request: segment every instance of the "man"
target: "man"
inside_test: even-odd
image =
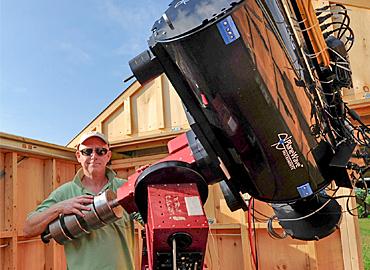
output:
[[[40,204],[34,212],[30,213],[25,223],[24,232],[26,236],[30,237],[39,235],[47,229],[49,223],[55,219],[61,214],[74,214],[83,216],[82,210],[91,210],[86,206],[94,201],[92,197],[108,189],[115,191],[124,183],[124,180],[116,178],[114,172],[106,166],[110,159],[112,154],[109,148],[108,141],[104,135],[98,132],[88,132],[81,137],[76,153],[76,157],[82,168],[78,171],[73,180],[61,186],[52,192],[46,200]],[[133,256],[134,242],[134,230],[133,222],[129,215],[125,212],[123,218],[111,224],[105,226],[79,238],[66,243],[64,246],[67,262],[67,266],[68,270],[101,269],[111,270],[120,269],[129,270],[134,268]]]

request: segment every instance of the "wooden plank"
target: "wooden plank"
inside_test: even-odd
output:
[[[114,169],[116,172],[118,177],[122,178],[123,179],[128,179],[128,176],[132,175],[136,171],[135,167],[125,167],[127,168]]]
[[[361,260],[360,254],[358,253],[357,240],[355,240],[359,238],[359,235],[356,235],[355,223],[359,222],[354,217],[347,212],[344,212],[342,218],[340,226],[340,235],[344,265],[344,269],[353,270],[358,269],[359,264],[359,260]],[[354,198],[351,198],[348,204],[349,210],[350,210],[353,211],[353,214],[356,215],[358,211],[352,210],[356,208],[356,202]],[[349,190],[342,188],[337,192],[338,196],[349,195]],[[346,207],[347,203],[347,199],[341,199],[339,201],[343,209],[348,210]]]
[[[16,234],[17,226],[17,182],[18,178],[17,173],[17,154],[13,152],[5,154],[4,166],[5,180],[5,219],[4,230],[11,232],[11,238],[9,239],[8,254],[4,265],[4,269],[16,269],[17,265],[18,254],[17,245],[17,238]]]
[[[17,221],[17,164],[17,153],[12,152],[5,154],[5,220],[4,229],[8,231],[14,231],[18,228],[16,227]]]
[[[103,122],[98,122],[98,123],[95,130],[101,133],[103,133]]]
[[[135,220],[135,234],[134,251],[135,249],[134,255],[135,265],[135,269],[141,269],[141,255],[143,251],[143,241],[142,234],[143,226],[142,226],[137,222]]]
[[[52,157],[70,160],[75,160],[74,154],[75,150],[70,148],[60,146],[39,141],[27,138],[17,136],[0,132],[0,149],[5,149],[11,151],[21,152],[36,155],[46,156],[48,157],[52,156]]]
[[[61,185],[67,182],[72,180],[77,171],[80,167],[80,165],[76,162],[77,163],[66,162],[63,160],[55,160],[55,178],[53,175],[53,189],[55,189]],[[49,193],[45,194],[48,195],[48,194]]]
[[[124,99],[123,110],[123,123],[122,123],[125,135],[131,135],[132,133],[132,128],[131,109],[131,99],[130,97],[126,97],[128,98]]]
[[[362,250],[361,241],[361,234],[358,220],[356,221],[354,225],[355,229],[355,236],[354,238],[356,242],[356,246],[358,257],[358,266],[360,270],[364,270],[364,263]],[[359,213],[356,210],[357,214]]]
[[[208,220],[208,221],[211,227],[213,224],[217,224],[216,217],[216,212],[214,197],[214,191],[215,185],[211,185],[213,186],[208,186],[208,197],[206,202],[204,205],[204,210]]]
[[[228,269],[233,270],[233,269],[237,270],[243,269],[243,259],[241,235],[240,229],[211,229],[209,233],[207,246],[206,261],[206,265],[205,269],[219,270]]]
[[[311,270],[319,270],[317,262],[317,255],[315,243],[314,241],[307,241],[306,251],[308,255],[307,259],[307,263],[309,263],[310,269]]]
[[[340,231],[338,230],[332,234],[325,238],[315,242],[315,246],[317,258],[318,269],[327,269],[344,270],[348,270],[352,268],[346,269],[343,260],[342,252],[342,248],[346,248],[341,246],[341,239]]]
[[[242,245],[243,263],[243,269],[247,270],[248,269],[253,269],[254,266],[253,265],[252,257],[250,256],[251,252],[249,239],[248,236],[248,229],[246,225],[242,225],[241,228],[241,239]]]
[[[353,85],[353,89],[344,91],[344,95],[345,101],[349,103],[350,105],[355,104],[369,102],[370,98],[370,67],[368,64],[370,61],[370,55],[369,51],[370,43],[370,26],[368,22],[370,21],[370,9],[359,8],[352,6],[348,12],[351,21],[350,26],[354,33],[355,39],[353,47],[349,52],[349,57],[352,73]],[[366,1],[369,5],[370,1]]]
[[[215,224],[210,224],[209,227],[211,230],[240,230],[241,228],[241,224],[233,223],[235,224],[227,224],[213,223]]]
[[[172,132],[179,131],[185,131],[190,128],[186,117],[184,108],[183,104],[176,91],[166,76],[163,76],[162,83],[163,90],[164,96],[164,105],[166,109],[165,118],[166,116],[166,126],[170,127]]]
[[[9,254],[10,239],[6,238],[0,238],[0,269],[4,270],[10,265],[9,260],[11,257]]]
[[[164,104],[163,95],[163,81],[162,83],[163,78],[164,77],[160,76],[157,81],[158,82],[157,84],[155,93],[157,110],[156,111],[156,125],[157,129],[163,129],[167,126],[165,126],[165,121],[164,117],[166,108],[165,108]]]
[[[273,240],[268,234],[266,230],[258,230],[257,235],[258,251],[259,265],[260,269],[290,269],[311,270],[311,267],[314,263],[310,261],[309,254],[307,254],[307,242],[303,241],[295,240],[290,238],[286,238],[281,240]],[[334,268],[326,268],[329,269],[336,269]]]
[[[212,189],[213,195],[213,208],[217,211],[213,212],[215,213],[215,217],[216,223],[225,224],[237,223],[240,224],[244,213],[242,210],[238,210],[233,212],[229,209],[226,203],[226,201],[223,195],[219,186],[219,184],[215,184]]]
[[[357,103],[352,102],[349,107],[355,110],[361,118],[361,120],[365,125],[369,125],[370,123],[370,101],[366,102],[360,102],[356,104]],[[360,124],[354,121],[353,121],[355,125],[356,125]]]
[[[218,253],[217,242],[214,235],[213,234],[209,234],[207,242],[206,252],[203,269],[221,270],[220,267],[221,267]]]
[[[168,120],[169,117],[172,117],[172,113],[179,113],[177,112],[172,112],[168,106],[169,105],[168,100],[167,88],[165,88],[167,81],[161,77],[158,77],[144,86],[136,93],[131,98],[131,104],[134,130],[133,133],[136,131],[139,136],[150,133],[155,134],[160,134],[163,132],[169,134],[173,131],[179,131],[177,130],[172,130],[171,124]]]
[[[127,139],[123,139],[115,141],[110,142],[111,144],[111,148],[112,150],[121,151],[126,151],[142,149],[155,147],[160,146],[166,146],[169,140],[173,139],[175,137],[184,133],[184,131],[181,131],[177,132],[164,132],[161,134],[153,134],[146,136],[143,135],[139,137],[134,137]]]
[[[18,164],[18,177],[19,187],[17,190],[18,194],[28,194],[23,196],[19,196],[17,201],[18,207],[17,211],[18,216],[16,222],[18,225],[18,236],[23,236],[23,228],[25,220],[28,214],[35,209],[37,205],[41,203],[45,197],[44,188],[44,159],[36,158],[29,158],[27,157]]]
[[[54,159],[49,159],[51,160],[46,160],[44,163],[43,181],[44,187],[44,197],[45,197],[56,188],[56,160]],[[50,243],[44,246],[45,258],[45,269],[56,269],[56,259],[57,261],[55,249],[56,245],[55,241],[51,241]]]
[[[167,154],[155,154],[157,155],[152,155],[139,157],[131,158],[120,159],[112,160],[111,163],[113,165],[119,165],[123,167],[130,166],[135,163],[142,163],[140,164],[145,165],[148,163],[152,162],[157,161],[169,155]]]
[[[342,4],[346,6],[353,7],[363,8],[370,9],[370,2],[367,0],[332,0],[331,3],[335,3]]]
[[[11,238],[13,236],[13,232],[11,231],[0,231],[0,238]]]
[[[43,180],[44,178],[44,192],[45,196],[55,189],[57,187],[56,184],[56,159],[48,159],[50,160],[45,160],[44,165]]]
[[[9,239],[9,246],[6,248],[8,249],[6,258],[5,259],[4,269],[17,269],[18,252],[17,243],[17,238],[14,234],[13,237]]]
[[[44,244],[40,238],[27,239],[25,240],[20,238],[17,244],[18,246],[19,259],[17,262],[17,269],[45,269],[49,270],[51,268],[45,268],[45,261]]]
[[[123,103],[122,103],[109,116],[97,123],[96,128],[98,131],[100,127],[101,129],[100,133],[101,132],[105,134],[111,142],[126,137],[125,130],[125,122],[124,116],[125,116],[124,112],[126,109]]]
[[[0,152],[0,239],[1,237],[1,232],[4,230],[5,226],[5,181],[5,153]]]

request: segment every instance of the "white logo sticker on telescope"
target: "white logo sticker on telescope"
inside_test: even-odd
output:
[[[176,8],[182,4],[187,5],[185,4],[191,0],[181,0],[175,4],[174,8]]]
[[[299,157],[298,153],[294,150],[293,145],[293,141],[291,140],[292,136],[290,136],[286,133],[279,133],[278,135],[279,141],[276,143],[271,145],[271,147],[275,147],[276,149],[281,151],[291,170],[295,170],[295,169],[303,167],[303,164],[299,161]]]

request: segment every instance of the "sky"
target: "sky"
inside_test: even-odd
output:
[[[132,74],[127,62],[147,48],[147,41],[151,33],[151,28],[155,21],[161,17],[171,0],[58,0],[0,0],[0,131],[24,137],[61,145],[65,145],[72,139],[130,85],[132,80],[124,84],[123,80]]]

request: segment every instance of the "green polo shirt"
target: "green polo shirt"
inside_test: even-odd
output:
[[[134,269],[134,261],[133,257],[134,243],[134,227],[132,219],[129,214],[125,213],[122,219],[96,230],[92,230],[90,234],[81,236],[77,239],[67,242],[64,246],[67,263],[68,270],[91,270],[95,269],[104,270],[129,270]],[[47,199],[40,204],[34,212],[41,212],[58,202],[82,195],[97,195],[90,192],[83,187],[81,181],[83,172],[81,168],[75,176],[73,180],[61,186],[52,192]],[[107,168],[106,175],[109,181],[100,192],[110,189],[115,191],[126,181],[115,177],[115,173],[111,170]]]

